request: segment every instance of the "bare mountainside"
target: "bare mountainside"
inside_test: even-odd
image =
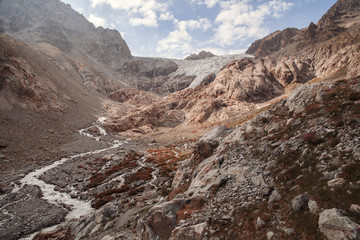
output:
[[[6,155],[8,159],[18,159],[36,156],[44,158],[48,155],[55,154],[57,145],[67,142],[75,130],[84,124],[91,122],[95,119],[95,115],[101,112],[101,102],[100,97],[95,90],[89,90],[83,86],[81,77],[75,72],[65,71],[57,66],[45,56],[34,51],[26,45],[16,41],[6,36],[0,35],[0,70],[1,76],[0,83],[1,139],[7,148]],[[5,162],[2,166],[7,169]],[[22,164],[21,160],[16,164]]]
[[[202,123],[214,123],[225,122],[229,119],[241,121],[249,110],[254,111],[266,106],[265,102],[286,93],[300,85],[311,80],[349,78],[360,76],[359,58],[360,36],[360,20],[357,13],[359,8],[353,8],[341,11],[335,6],[342,6],[340,1],[324,16],[333,16],[335,14],[329,14],[335,9],[341,12],[347,11],[346,17],[340,14],[338,20],[332,20],[330,25],[319,26],[314,24],[301,30],[289,29],[274,33],[256,42],[249,48],[248,53],[253,53],[259,56],[254,58],[248,57],[234,61],[223,67],[217,75],[209,74],[198,87],[183,90],[170,95],[165,99],[148,106],[131,111],[126,115],[116,115],[110,116],[107,125],[110,129],[123,132],[133,129],[144,128],[151,132],[154,128],[164,126],[164,118],[168,122],[170,117],[173,126],[177,126]],[[214,57],[195,61],[214,61]],[[193,83],[200,82],[195,79]],[[323,16],[322,21],[326,21]]]
[[[197,77],[198,73],[193,71],[188,74],[186,70],[182,69],[180,74],[173,74],[178,68],[177,63],[170,59],[133,57],[126,43],[117,30],[105,29],[101,27],[95,28],[93,24],[87,21],[85,17],[73,10],[70,5],[66,5],[58,0],[1,0],[0,5],[0,31],[18,40],[26,43],[53,57],[57,64],[66,66],[68,59],[74,59],[74,64],[70,67],[78,71],[87,85],[95,86],[99,92],[108,93],[128,85],[136,88],[161,94],[165,94],[186,88],[191,84],[193,79]],[[214,69],[207,69],[215,74],[220,70],[217,65]],[[54,48],[62,54],[54,56]],[[201,63],[194,63],[195,67],[201,67]],[[222,66],[229,62],[221,62]]]

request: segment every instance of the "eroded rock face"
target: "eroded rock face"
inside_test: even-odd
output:
[[[349,218],[345,216],[343,211],[338,209],[334,208],[332,209],[327,209],[320,213],[319,221],[318,222],[320,231],[325,235],[327,239],[331,240],[335,240],[346,239],[346,240],[359,239],[360,237],[360,225],[354,222]]]
[[[180,239],[187,240],[202,240],[204,236],[204,232],[207,226],[207,223],[205,222],[193,226],[185,227],[178,227],[174,229],[171,235],[170,240],[176,240]]]
[[[297,34],[301,31],[295,28],[288,28],[282,31],[277,31],[271,34],[263,39],[255,41],[249,48],[246,53],[249,54],[253,54],[259,56],[265,56],[277,51],[289,44],[293,43],[294,41],[293,37],[297,35]]]
[[[175,200],[159,204],[150,209],[146,215],[141,219],[139,221],[137,226],[137,230],[138,236],[142,239],[146,240],[157,239],[169,239],[176,225],[176,212],[181,209],[184,203],[184,200]]]

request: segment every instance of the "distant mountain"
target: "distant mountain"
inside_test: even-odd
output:
[[[215,56],[213,53],[202,50],[202,51],[197,54],[192,54],[185,58],[185,60],[196,60],[203,59]]]
[[[300,30],[295,28],[288,28],[282,31],[277,31],[269,35],[262,39],[255,41],[246,52],[248,54],[253,54],[257,56],[268,56],[272,54],[279,56],[302,51],[304,47],[313,45],[318,43],[322,43],[344,32],[353,30],[350,26],[356,27],[356,22],[359,22],[360,4],[359,0],[339,0],[324,14],[317,24],[312,23],[306,28]]]
[[[51,56],[52,60],[65,68],[75,68],[82,77],[85,85],[96,89],[104,95],[123,87],[134,87],[141,90],[150,91],[160,94],[166,94],[189,87],[198,76],[180,70],[181,74],[174,73],[178,70],[178,64],[172,59],[133,57],[125,41],[116,30],[105,29],[101,27],[95,28],[93,24],[87,21],[85,17],[72,9],[70,5],[65,4],[58,0],[1,0],[0,5],[0,32],[30,45]],[[204,52],[199,55],[200,59],[214,55]],[[219,66],[210,71],[215,75],[219,70]],[[68,61],[75,63],[69,67]],[[193,67],[201,67],[195,63]]]
[[[360,54],[358,50],[360,46],[360,20],[359,15],[349,13],[349,17],[345,18],[341,15],[334,19],[335,25],[321,27],[311,22],[309,27],[302,29],[288,28],[282,31],[278,31],[252,44],[247,53],[254,54],[256,58],[235,59],[224,67],[215,75],[208,74],[206,84],[201,84],[193,89],[186,89],[172,94],[164,101],[157,102],[152,105],[116,119],[112,122],[109,121],[109,128],[119,131],[125,131],[132,128],[150,124],[154,127],[160,126],[160,118],[157,122],[155,116],[165,116],[176,109],[178,116],[184,116],[177,124],[188,124],[209,122],[213,123],[230,119],[239,118],[256,104],[263,103],[286,93],[297,86],[313,80],[328,79],[334,80],[345,78],[353,78],[360,75]],[[185,61],[190,65],[199,61],[209,60],[209,65],[217,61],[218,57],[214,57],[214,61],[210,62],[211,58],[194,61]],[[152,121],[146,121],[148,116]],[[354,13],[358,10],[353,8]],[[122,129],[117,128],[122,125]]]
[[[324,27],[329,26],[336,25],[347,19],[350,19],[354,17],[354,16],[358,16],[360,12],[360,1],[356,0],[338,0],[322,17],[317,24],[318,26],[323,28]]]
[[[70,5],[66,5],[58,0],[4,0],[0,2],[0,18],[2,21],[2,32],[26,43],[32,44],[47,43],[52,45],[65,52],[78,53],[86,55],[93,58],[102,63],[107,64],[127,58],[131,57],[130,51],[126,43],[117,31],[103,28],[95,28],[94,25],[87,21],[85,17],[72,9]]]

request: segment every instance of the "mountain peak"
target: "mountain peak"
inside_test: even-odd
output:
[[[197,54],[192,54],[185,58],[185,60],[196,60],[203,59],[211,57],[214,57],[215,55],[213,53],[205,51],[206,50],[203,50]]]
[[[319,21],[317,25],[320,27],[324,27],[331,26],[335,25],[342,20],[347,19],[345,18],[350,18],[354,15],[358,15],[360,11],[360,1],[358,0],[338,0],[322,17]]]

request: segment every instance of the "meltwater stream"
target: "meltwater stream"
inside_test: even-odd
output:
[[[20,180],[21,185],[13,190],[13,192],[19,191],[23,186],[28,185],[33,185],[38,186],[41,190],[43,195],[42,198],[46,200],[50,203],[57,205],[61,205],[65,204],[71,208],[71,211],[67,214],[66,219],[67,220],[75,219],[88,214],[94,210],[91,206],[90,202],[73,199],[68,193],[59,192],[55,190],[56,185],[49,184],[43,181],[39,178],[42,174],[66,162],[75,158],[96,154],[110,150],[118,147],[126,143],[116,140],[111,143],[109,147],[101,149],[78,154],[73,156],[61,159],[48,166],[43,167],[28,174]],[[86,132],[86,130],[92,127],[98,127],[102,135],[106,135],[105,130],[100,127],[97,123],[101,123],[106,119],[100,118],[94,125],[88,128],[79,130],[79,134],[87,136],[99,141],[99,137],[95,137],[92,135]]]

